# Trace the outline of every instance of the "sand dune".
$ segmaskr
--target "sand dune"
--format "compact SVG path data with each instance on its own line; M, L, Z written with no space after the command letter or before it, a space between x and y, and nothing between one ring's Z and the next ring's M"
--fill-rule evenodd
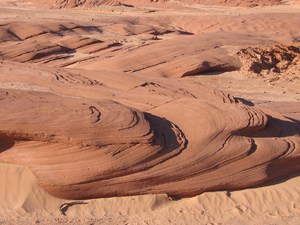
M299 67L300 48L299 6L291 2L271 1L122 1L38 1L3 1L0 5L0 167L1 175L0 224L56 224L61 223L90 224L299 224L299 194L300 118Z
M150 195L101 199L78 201L71 201L55 198L47 193L39 187L34 176L29 169L21 166L4 164L0 164L2 175L0 178L1 182L8 185L1 185L0 220L2 224L32 224L36 223L43 224L63 224L67 223L76 224L85 224L89 223L100 224L109 224L114 223L118 224L127 223L136 224L140 223L159 224L173 223L178 224L207 224L211 223L234 224L240 223L247 224L256 224L259 222L265 224L297 224L299 220L299 178L294 178L283 183L277 184L270 186L233 192L223 192L205 193L199 196L175 201L168 199L166 195ZM10 211L14 211L13 216Z

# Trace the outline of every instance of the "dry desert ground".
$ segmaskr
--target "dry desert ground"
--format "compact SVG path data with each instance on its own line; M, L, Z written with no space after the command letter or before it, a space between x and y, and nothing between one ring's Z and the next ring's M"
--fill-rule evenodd
M52 224L141 224L266 225L300 225L300 96L300 1L268 0L48 0L0 0L0 225Z

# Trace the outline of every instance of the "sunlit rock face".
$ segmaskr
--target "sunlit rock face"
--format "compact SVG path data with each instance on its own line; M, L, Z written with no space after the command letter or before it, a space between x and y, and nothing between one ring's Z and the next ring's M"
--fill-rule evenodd
M18 70L19 63L2 63L2 68L12 68L2 80L11 79L10 84L3 82L0 94L1 146L0 161L10 163L28 166L36 176L40 185L51 194L62 198L83 199L103 197L161 193L179 197L193 196L209 190L237 189L255 186L276 178L299 171L299 123L283 117L269 115L254 107L248 106L223 92L189 82L183 83L177 80L145 81L142 77L130 78L136 81L123 84L129 87L122 90L111 84L111 80L124 79L124 74L104 75L97 74L97 79L89 74L65 73L59 70L49 69L44 70L42 75L38 75L40 71L32 65L25 70ZM19 78L22 74L36 76L35 85L30 85L30 76L25 76L22 83L13 82L13 78ZM46 80L51 80L50 90L42 86ZM70 96L70 89L77 87L77 92ZM56 76L65 77L63 84ZM146 98L148 104L141 104ZM106 96L115 96L110 99Z

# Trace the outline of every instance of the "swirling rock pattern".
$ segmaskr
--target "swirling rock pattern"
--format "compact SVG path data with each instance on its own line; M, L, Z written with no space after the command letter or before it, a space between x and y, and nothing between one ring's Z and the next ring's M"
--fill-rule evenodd
M199 75L221 74L228 71L251 68L254 63L262 69L255 71L255 77L267 66L268 71L274 68L284 73L287 69L297 73L299 49L292 46L298 46L300 34L299 23L300 14L290 7L285 13L257 8L258 11L235 10L227 8L194 6L193 10L187 14L183 11L170 11L171 1L132 1L139 5L162 6L162 10L130 7L102 7L92 10L87 8L104 4L119 5L119 1L61 1L57 7L80 7L75 10L49 10L17 7L15 12L11 7L1 8L0 37L0 162L27 166L35 175L40 186L56 197L71 199L85 199L103 197L166 193L172 197L194 196L206 191L238 189L256 186L300 171L300 143L299 126L300 112L298 94L285 98L276 106L264 99L256 107L247 105L249 101L236 98L223 91L200 84L204 79L197 79ZM233 89L239 85L240 80L234 79L227 83ZM214 85L223 90L224 84L213 76ZM215 3L235 5L234 1L216 1ZM211 2L190 0L189 3ZM259 3L254 1L236 1L237 2ZM294 78L296 93L299 89ZM130 0L120 2L130 4ZM16 18L12 12L19 14ZM252 92L252 87L246 87Z
M1 79L2 83L0 95L0 162L12 163L29 166L37 178L40 185L51 194L62 198L77 199L157 193L166 193L171 196L183 197L196 195L208 190L239 189L258 185L268 181L300 170L300 150L299 123L278 115L267 114L259 109L245 105L226 93L187 81L155 79L148 81L136 75L127 83L124 74L116 74L109 77L97 72L97 79L91 74L66 73L69 81L80 80L91 80L99 85L80 85L76 82L70 82L68 86L62 85L53 74L67 76L65 71L44 68L42 76L33 75L32 71L38 74L37 68L31 66L24 70L18 70L19 63L1 63ZM23 76L23 85L12 86L13 81L26 73L35 76L36 87L29 90L30 76ZM43 88L46 80L51 80L50 90ZM77 89L77 95L71 96L69 90ZM118 87L117 79L124 80L124 84ZM10 80L10 86L4 84ZM146 99L147 103L141 104Z

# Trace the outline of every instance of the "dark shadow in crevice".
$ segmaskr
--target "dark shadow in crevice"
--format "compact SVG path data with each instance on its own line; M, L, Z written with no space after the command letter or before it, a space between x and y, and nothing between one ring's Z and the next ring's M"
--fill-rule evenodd
M165 118L159 117L149 113L144 113L146 119L150 122L151 126L154 131L156 139L156 144L160 144L165 147L161 154L166 154L173 151L174 150L178 149L182 149L182 150L186 148L188 144L188 141L185 136L182 130L176 125ZM179 138L180 140L181 143L179 143Z
M0 133L0 154L5 151L8 150L14 146L15 142L15 140L2 133Z
M244 104L248 106L254 106L254 103L250 101L243 98L237 97L233 97Z
M294 118L288 117L286 116L284 117L292 121L297 124L298 124L300 130L300 121ZM299 134L300 136L300 131Z
M253 189L257 188L268 187L280 184L288 181L289 180L300 176L300 157L296 157L298 158L288 158L276 159L270 162L266 169L267 177L261 184L252 186L247 188L248 189ZM239 189L228 189L228 191L234 191L244 189L246 188L241 188Z
M218 75L222 74L226 72L238 71L240 69L240 65L238 65L223 63L224 64L211 65L211 63L207 61L204 61L196 68L192 70L185 72L181 77L191 76L206 75Z
M286 120L283 120L267 115L268 121L266 125L267 126L249 127L245 128L240 130L241 131L236 132L237 135L245 136L255 138L253 137L266 138L277 138L294 136L296 135L300 135L300 121L294 119L290 119L290 121Z
M134 8L134 5L132 5L123 3L120 5L126 7L130 8Z
M70 202L62 204L60 207L60 211L62 215L66 216L66 213L70 207L77 205L88 204L87 202L79 201L73 201L75 202Z
M268 176L269 181L264 184L264 186L268 186L281 183L286 181L292 178L296 177L300 175L300 157L297 157L293 158L281 158L273 160L268 166L266 172Z
M29 60L32 60L41 59L45 57L49 57L53 55L68 54L72 54L76 52L76 50L72 49L62 46L60 46L61 48L51 52L42 52L42 51L38 53L37 53Z

